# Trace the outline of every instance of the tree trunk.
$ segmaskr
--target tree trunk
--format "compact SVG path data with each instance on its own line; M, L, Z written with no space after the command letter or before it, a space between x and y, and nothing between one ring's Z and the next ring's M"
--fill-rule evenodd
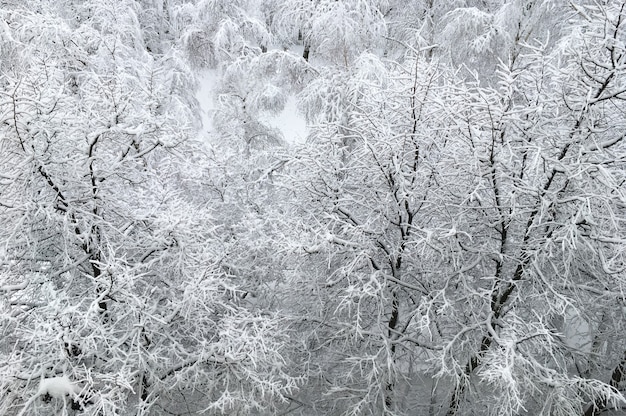
M609 383L612 388L618 389L621 382L623 381L626 374L626 350L621 360L612 372L611 379ZM607 400L602 398L598 398L592 403L588 407L583 416L596 416L600 414L605 410L609 404Z
M308 63L310 51L310 46L307 42L307 44L305 44L303 53L303 57Z

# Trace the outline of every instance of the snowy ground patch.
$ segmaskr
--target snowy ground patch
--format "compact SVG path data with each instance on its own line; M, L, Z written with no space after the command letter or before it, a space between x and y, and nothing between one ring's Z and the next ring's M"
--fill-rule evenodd
M303 143L306 139L308 132L306 121L302 115L298 112L297 105L297 101L294 96L290 96L287 101L285 107L281 113L277 115L265 115L260 117L260 121L270 126L279 129L283 135L284 139L287 143L294 144Z
M215 110L215 92L219 77L217 70L208 69L210 70L204 70L198 73L197 77L199 85L196 95L200 108L202 124L202 134L210 133L213 129L211 113Z
M295 144L304 143L308 134L306 121L302 114L297 110L297 101L296 97L292 95L287 99L284 110L278 114L271 114L267 113L260 116L259 121L270 127L277 128L282 134L285 141L290 144ZM200 108L202 127L201 131L203 135L210 135L213 131L212 115L216 108L216 92L218 88L219 80L219 74L217 70L203 70L198 73L197 77L199 85L196 95Z

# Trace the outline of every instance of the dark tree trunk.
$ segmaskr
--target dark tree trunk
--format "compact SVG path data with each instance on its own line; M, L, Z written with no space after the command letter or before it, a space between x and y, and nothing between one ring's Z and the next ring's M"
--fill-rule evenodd
M305 44L303 53L303 57L308 63L310 51L310 46L309 44Z
M609 381L610 386L618 390L619 390L619 384L623 381L626 374L626 351L621 360L615 368L612 373L610 383ZM596 416L601 414L606 409L609 404L607 400L602 398L598 398L592 403L588 407L583 416Z

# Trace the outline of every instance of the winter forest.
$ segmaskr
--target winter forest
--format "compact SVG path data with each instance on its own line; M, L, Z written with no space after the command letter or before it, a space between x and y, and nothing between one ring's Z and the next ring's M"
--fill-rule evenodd
M606 416L626 413L626 301L626 0L0 0L0 416L254 415L331 416ZM306 126L298 136L285 128L298 121Z

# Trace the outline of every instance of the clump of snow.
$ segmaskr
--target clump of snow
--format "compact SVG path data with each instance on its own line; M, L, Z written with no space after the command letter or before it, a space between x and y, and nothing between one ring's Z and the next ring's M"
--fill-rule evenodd
M37 395L43 395L47 394L54 398L62 399L68 395L73 396L77 395L79 393L79 389L72 383L66 375L59 377L46 378L41 380L39 388Z
M72 383L68 377L64 375L64 376L48 378L42 378L37 393L30 398L24 405L24 406L17 416L23 416L31 404L38 398L47 394L53 398L65 400L66 396L75 397L81 390L73 383Z

